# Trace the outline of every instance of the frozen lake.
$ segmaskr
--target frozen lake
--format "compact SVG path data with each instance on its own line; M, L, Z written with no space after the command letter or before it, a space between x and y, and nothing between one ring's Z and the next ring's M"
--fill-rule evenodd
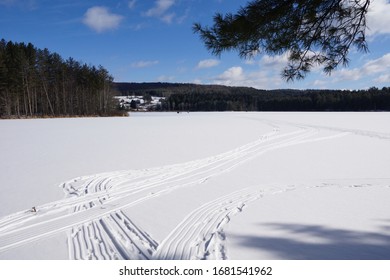
M134 113L128 118L85 118L63 119L0 120L0 259L390 259L390 113L230 113ZM30 211L33 206L38 210L34 213Z

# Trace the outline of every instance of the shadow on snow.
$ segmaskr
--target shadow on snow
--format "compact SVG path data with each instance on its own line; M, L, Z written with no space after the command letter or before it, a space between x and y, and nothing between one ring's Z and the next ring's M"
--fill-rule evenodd
M267 251L273 254L275 258L291 260L390 260L390 235L383 232L389 232L390 225L380 227L377 232L350 231L348 230L331 228L317 225L285 224L277 223L270 223L268 224L261 224L261 226L284 233L284 237L273 237L257 235L231 235L230 237L238 240L239 245L262 251Z

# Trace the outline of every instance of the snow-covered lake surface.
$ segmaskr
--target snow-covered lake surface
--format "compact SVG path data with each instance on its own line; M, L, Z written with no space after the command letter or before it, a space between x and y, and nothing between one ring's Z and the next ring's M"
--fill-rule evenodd
M21 120L0 120L0 259L313 259L390 259L390 113L134 113L128 118L100 118Z

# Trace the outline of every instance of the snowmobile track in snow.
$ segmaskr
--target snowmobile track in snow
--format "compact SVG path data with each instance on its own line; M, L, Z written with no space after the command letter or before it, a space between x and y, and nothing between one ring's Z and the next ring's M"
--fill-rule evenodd
M146 232L133 223L130 218L122 211L138 204L144 203L153 198L168 194L182 187L195 187L212 177L221 175L267 152L299 144L326 140L347 135L348 132L318 136L320 129L301 125L294 126L294 130L282 134L276 123L267 122L273 128L270 132L261 136L255 141L218 155L185 163L150 169L111 172L77 178L61 184L67 198L37 207L38 212L23 211L0 219L0 252L62 232L67 231L68 237L69 259L223 259L227 258L225 248L223 227L233 215L241 212L246 204L261 197L258 190L246 189L218 198L194 210L159 244Z

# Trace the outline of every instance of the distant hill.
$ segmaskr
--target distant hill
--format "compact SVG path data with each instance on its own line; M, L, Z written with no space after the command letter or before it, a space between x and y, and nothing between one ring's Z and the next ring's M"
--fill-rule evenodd
M271 90L261 90L249 87L233 87L218 85L206 85L171 83L114 83L114 87L118 94L116 95L131 96L143 96L150 99L151 96L162 97L166 97L157 110L170 111L390 111L390 87L386 87L379 89L374 87L367 90L320 90L316 89L304 90L285 89Z
M124 96L129 95L143 95L148 94L154 96L159 96L168 97L172 94L183 93L237 93L241 92L250 93L256 93L265 92L264 90L260 90L248 87L232 87L220 85L203 85L187 83L165 83L157 82L133 83L117 82L113 84L114 88L119 94Z
M144 82L140 83L128 82L115 82L114 85L117 90L125 92L126 91L132 91L153 90L169 89L176 88L183 88L195 86L198 86L194 84L180 83L172 83L150 82Z

